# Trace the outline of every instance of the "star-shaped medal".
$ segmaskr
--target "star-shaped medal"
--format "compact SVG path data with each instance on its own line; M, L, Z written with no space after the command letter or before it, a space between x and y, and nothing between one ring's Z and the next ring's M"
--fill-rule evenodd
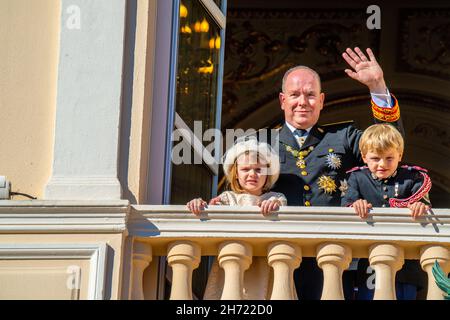
M329 153L326 158L326 163L330 168L335 170L340 168L342 163L340 157L334 153Z
M319 178L318 182L319 189L321 189L327 194L331 194L336 191L336 189L337 187L335 182L331 177L323 175Z

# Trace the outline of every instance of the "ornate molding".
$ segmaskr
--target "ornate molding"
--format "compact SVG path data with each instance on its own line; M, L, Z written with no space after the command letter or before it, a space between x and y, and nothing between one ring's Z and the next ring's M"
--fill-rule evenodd
M399 27L399 39L398 41L401 45L398 57L398 70L402 71L425 74L441 78L445 80L450 80L450 57L448 53L450 50L450 8L435 8L431 9L415 8L413 9L401 9L399 15L400 26Z
M73 244L72 243L64 244L37 244L33 243L29 244L0 244L0 260L7 260L76 260L81 259L89 261L89 267L86 274L81 274L81 277L88 277L89 281L88 288L88 300L103 300L105 295L105 289L108 245L104 242L99 243ZM40 267L36 265L36 270L39 271ZM71 273L67 273L69 278Z
M428 168L427 169L429 174L432 179L433 184L436 185L440 186L442 189L448 193L450 193L450 179L445 176L440 172L437 172ZM433 190L432 188L432 190L431 193Z
M36 233L40 234L71 233L126 233L127 227L126 225L129 207L128 201L121 200L117 201L44 201L1 201L0 206L0 234Z
M347 46L357 43L364 47L372 47L378 53L380 32L376 31L370 31L365 28L366 14L364 10L357 9L343 10L309 10L299 9L295 10L229 9L227 17L228 21L227 32L225 61L223 107L224 115L222 121L222 128L231 128L244 116L252 112L255 108L277 96L281 86L281 77L286 70L298 64L303 64L312 67L321 74L322 80L329 80L347 76L343 71L346 66L340 55Z
M446 131L447 128L443 128L434 124L427 122L419 122L414 128L410 130L410 134L414 136L420 137L429 141L432 141L448 148L450 148L450 134Z

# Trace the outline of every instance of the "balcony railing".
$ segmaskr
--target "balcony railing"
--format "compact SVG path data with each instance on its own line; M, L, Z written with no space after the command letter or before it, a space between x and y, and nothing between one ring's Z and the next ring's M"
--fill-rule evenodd
M450 209L435 209L426 217L413 222L407 209L377 208L371 212L368 219L363 221L349 208L323 207L285 207L269 217L262 216L256 207L237 207L211 206L199 217L192 214L182 206L146 206L136 205L131 207L128 223L128 231L133 240L131 283L131 299L144 299L144 271L155 256L166 256L168 264L172 269L172 285L170 299L192 299L192 271L198 267L201 256L215 256L224 273L223 288L218 288L221 293L220 299L245 299L244 284L247 270L255 259L264 259L273 270L273 286L268 298L273 299L296 299L293 271L300 265L303 257L315 257L324 275L322 299L343 299L342 272L348 268L352 258L368 258L371 266L376 271L376 278L374 299L395 299L395 274L401 268L405 259L417 259L428 276L428 286L427 299L443 299L443 293L435 284L431 269L436 259L446 272L450 272Z

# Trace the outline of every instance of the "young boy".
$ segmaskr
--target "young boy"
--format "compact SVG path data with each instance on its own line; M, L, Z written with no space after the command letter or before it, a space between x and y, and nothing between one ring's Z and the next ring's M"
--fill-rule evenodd
M342 206L351 206L361 218L366 218L371 207L397 207L410 209L413 220L425 214L430 207L430 203L428 194L431 188L431 181L425 169L415 166L398 166L403 154L404 146L403 138L396 128L388 124L375 124L366 129L360 140L359 145L363 161L367 166L354 168L349 171L348 188L342 199ZM415 299L418 287L422 284L424 275L417 260L406 260L403 269L398 273L396 286L398 299ZM373 294L373 290L369 290L364 280L358 291L358 298L369 299ZM366 268L368 264L367 259L359 259L358 275L362 269L363 278L367 276Z

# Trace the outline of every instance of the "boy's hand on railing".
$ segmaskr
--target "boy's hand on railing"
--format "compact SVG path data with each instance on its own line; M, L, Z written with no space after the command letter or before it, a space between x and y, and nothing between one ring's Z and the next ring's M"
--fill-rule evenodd
M276 211L279 209L280 205L280 201L278 200L265 200L261 202L257 205L261 208L261 213L265 216L270 214L271 212Z
M201 212L207 205L206 201L200 198L197 198L192 200L187 203L187 207L190 211L196 215L199 215Z
M413 219L414 220L415 220L419 217L425 215L430 208L429 206L424 203L420 202L416 202L412 204L407 205L409 206L408 207L411 211L411 215Z
M367 202L367 200L359 199L352 204L352 206L359 217L363 219L367 217L370 209L372 209L372 204Z

